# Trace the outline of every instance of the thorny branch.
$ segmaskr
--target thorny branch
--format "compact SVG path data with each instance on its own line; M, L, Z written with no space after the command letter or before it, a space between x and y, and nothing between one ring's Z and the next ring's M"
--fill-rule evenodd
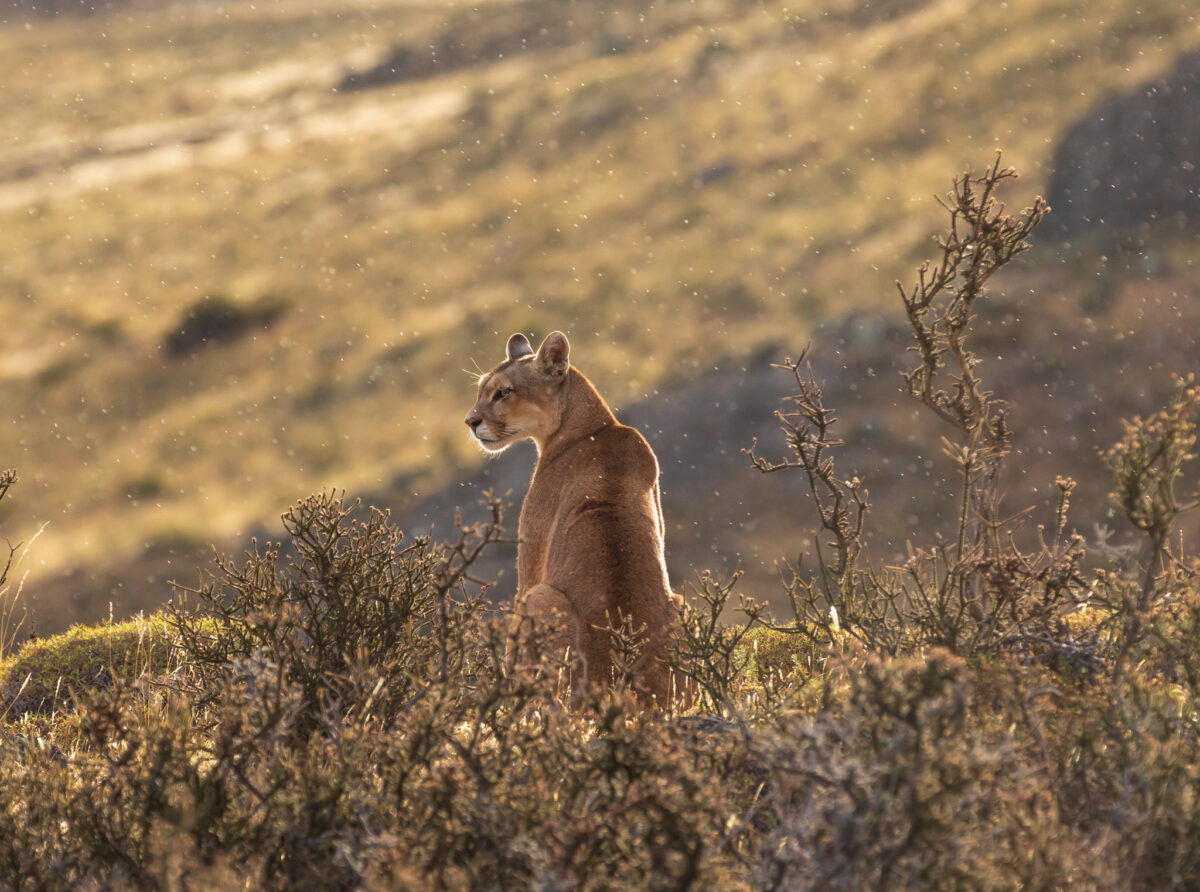
M784 461L770 462L747 450L760 472L802 469L817 512L819 527L816 555L819 572L804 574L796 567L787 586L800 628L827 642L849 635L873 649L893 653L919 642L965 653L992 646L1028 649L1062 610L1071 608L1082 585L1078 568L1083 556L1082 539L1066 535L1066 508L1074 482L1059 478L1060 498L1052 526L1054 540L1027 554L1011 534L1021 515L1002 515L999 473L1011 447L1005 404L986 389L977 373L978 358L968 344L976 301L985 295L985 285L998 270L1029 247L1028 237L1050 208L1040 197L1014 217L996 197L998 186L1017 175L997 159L981 176L962 174L942 203L950 218L946 233L939 239L940 259L922 264L910 289L897 283L920 363L904 376L907 391L956 430L943 439L943 452L956 466L961 488L954 534L923 546L910 545L903 565L873 570L862 561L866 492L860 479L840 480L834 469L833 451L843 443L831 433L836 416L825 404L804 351L797 361L783 364L797 382L791 410L779 413L791 455Z
M805 470L809 492L817 509L822 529L831 535L835 558L830 570L839 581L857 559L861 550L863 525L868 508L867 493L858 477L844 482L836 477L832 452L845 443L831 434L836 419L834 412L823 404L821 386L815 380L806 347L794 362L790 359L775 367L788 370L795 378L797 393L787 399L796 406L792 412L775 412L782 425L788 445L796 458L771 462L755 454L756 443L746 450L756 468L764 473L797 468Z

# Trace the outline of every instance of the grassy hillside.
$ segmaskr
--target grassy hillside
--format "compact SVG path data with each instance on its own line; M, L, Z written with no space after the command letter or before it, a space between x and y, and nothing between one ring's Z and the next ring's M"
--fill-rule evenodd
M187 575L207 543L241 541L305 493L337 485L407 505L468 478L482 460L459 428L472 391L467 370L495 361L510 331L568 330L579 362L617 406L643 405L650 415L713 365L736 369L766 345L801 346L822 323L893 308L892 282L927 253L949 171L988 163L996 145L1025 175L1022 192L1044 190L1047 164L1064 129L1106 95L1158 76L1200 39L1200 22L1176 1L846 2L661 4L492 0L482 3L293 3L193 5L80 20L13 20L0 34L0 113L8 128L0 150L0 384L5 397L0 464L18 466L23 483L0 508L0 525L15 540L48 521L32 559L26 595L44 629L162 601L164 575ZM1186 238L1165 244L1173 269L1159 296L1117 287L1121 317L1104 316L1094 342L1143 337L1185 302L1195 250ZM1106 246L1077 248L1064 285L1062 260L1045 247L1029 255L1028 282L1011 282L1014 317L1026 288L1059 300L1063 319L1075 317ZM674 556L684 578L712 544ZM695 506L667 503L680 527Z

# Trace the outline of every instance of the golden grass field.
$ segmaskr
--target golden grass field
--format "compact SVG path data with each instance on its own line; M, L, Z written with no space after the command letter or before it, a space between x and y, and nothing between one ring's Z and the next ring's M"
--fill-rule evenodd
M1015 205L1046 189L1049 162L1066 128L1106 97L1162 75L1200 40L1200 18L1181 0L1008 0L809 0L643 4L628 2L288 2L147 8L77 19L7 18L0 39L0 406L0 466L16 466L22 479L0 507L0 532L16 543L46 525L27 559L24 602L39 630L155 604L171 596L165 577L190 575L210 542L233 548L308 493L337 486L404 504L455 486L485 461L461 430L476 367L497 361L509 332L568 331L578 362L616 406L664 406L713 365L731 368L771 344L795 348L852 314L896 315L893 283L928 254L942 215L934 200L957 171L990 163L996 148L1023 173ZM1165 390L1172 349L1194 369L1195 240L1176 232L1158 246L1172 272L1150 285L1120 278L1117 300L1101 319L1079 309L1109 260L1102 246L1034 249L1003 302L1021 333L1057 355L1084 343L1144 342L1148 365L1114 386L1122 412L1138 394ZM237 339L172 355L167 341L204 297L273 313ZM391 57L405 78L367 88L363 76ZM1120 432L1112 416L1077 450L1087 456ZM1041 388L1034 368L1010 386L1034 401ZM685 580L693 568L689 550L672 571ZM908 410L887 409L883 421L904 426ZM680 522L692 506L670 503L666 511Z

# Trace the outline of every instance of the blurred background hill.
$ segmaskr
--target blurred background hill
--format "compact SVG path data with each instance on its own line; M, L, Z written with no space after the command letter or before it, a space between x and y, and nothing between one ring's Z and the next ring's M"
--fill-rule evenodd
M814 343L814 362L849 441L841 470L863 476L872 494L875 556L886 561L905 547L889 531L935 526L953 491L934 425L899 393L907 347L893 284L933 252L943 216L935 201L959 170L991 164L995 148L1023 174L1011 204L1045 193L1055 212L1018 269L1005 275L980 321L985 377L1012 404L1020 471L1009 481L1014 507L1037 501L1061 472L1080 478L1077 515L1090 538L1107 516L1098 450L1118 436L1120 416L1153 410L1175 373L1199 368L1200 17L1182 0L820 0L645 3L579 0L485 0L478 2L39 3L5 3L0 25L0 466L17 466L23 479L0 506L0 530L15 543L47 524L31 555L23 599L39 632L161 604L173 579L192 582L211 554L278 531L278 514L307 493L336 486L392 510L409 530L448 529L460 505L468 518L484 486L520 495L535 458L527 443L487 464L462 429L478 369L498 362L510 332L567 331L575 360L626 419L646 431L663 462L669 557L677 588L698 569L743 570L746 593L774 598L774 561L807 550L787 529L807 510L799 480L758 476L740 451L757 437L771 455L776 409L789 381L770 365Z

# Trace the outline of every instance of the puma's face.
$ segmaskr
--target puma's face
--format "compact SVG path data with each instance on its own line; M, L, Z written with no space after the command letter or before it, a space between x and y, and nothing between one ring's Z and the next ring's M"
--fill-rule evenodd
M507 359L480 379L477 401L465 420L478 444L487 452L499 452L521 439L530 437L542 444L562 423L559 397L566 374L566 338L557 333L548 338L536 355L522 335L515 335L510 339Z
M541 441L556 429L559 421L556 402L549 399L545 388L538 385L532 359L526 359L500 366L481 380L477 402L465 420L480 446L490 452L499 452L518 440L528 437Z

